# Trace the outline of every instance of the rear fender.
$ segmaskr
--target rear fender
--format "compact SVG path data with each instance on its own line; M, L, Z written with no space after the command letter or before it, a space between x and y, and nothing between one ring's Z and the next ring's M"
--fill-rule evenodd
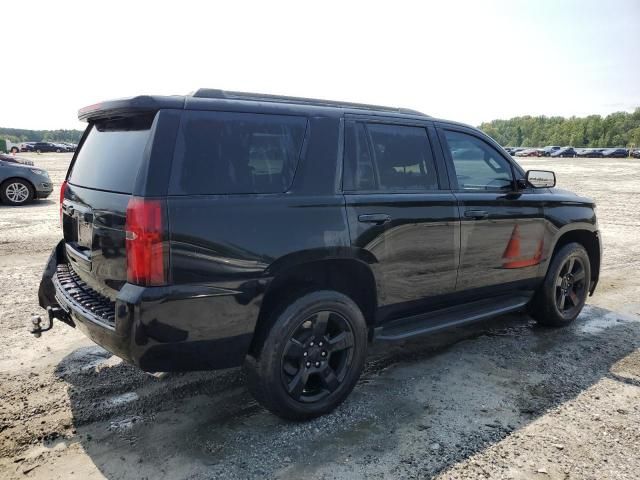
M355 259L370 265L378 262L377 258L370 252L366 250L356 248L335 246L337 247L310 249L291 253L280 258L273 262L265 271L266 276L273 277L289 268L302 264L324 260Z

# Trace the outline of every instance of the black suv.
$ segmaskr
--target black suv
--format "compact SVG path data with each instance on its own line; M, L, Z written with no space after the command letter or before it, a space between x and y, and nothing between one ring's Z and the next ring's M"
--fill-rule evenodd
M89 122L61 189L62 241L54 248L39 289L39 304L49 312L47 326L36 316L30 329L37 336L51 327L54 318L81 329L95 342L146 371L210 369L245 366L251 391L262 405L285 418L305 419L329 412L347 397L362 371L370 340L399 340L525 308L543 325L562 326L574 320L598 282L601 249L593 201L556 189L553 172L523 171L499 145L477 129L404 109L203 89L189 96L135 98L105 102L80 110L79 118Z
M35 151L39 153L52 152L56 152L58 153L67 151L67 149L63 146L48 142L36 142L32 144L32 150L29 151Z

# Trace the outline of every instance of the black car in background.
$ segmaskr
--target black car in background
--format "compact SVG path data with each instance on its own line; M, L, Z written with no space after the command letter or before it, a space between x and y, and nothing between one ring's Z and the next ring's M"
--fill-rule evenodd
M631 156L634 158L640 158L640 149L635 149L631 152Z
M629 155L629 151L625 148L609 148L611 149L606 149L602 151L602 155L607 158L627 158Z
M585 148L578 151L577 154L578 157L589 158L602 158L603 156L602 149L596 148Z
M66 151L66 148L60 145L54 143L48 142L35 142L32 146L32 151L40 153L56 152L58 153Z
M550 155L550 156L554 158L565 157L574 157L578 156L576 150L572 147L563 147L553 151Z
M226 368L244 365L250 391L261 404L282 417L306 420L331 411L349 395L362 372L369 341L397 341L526 308L541 325L566 326L576 318L599 280L601 248L593 200L554 188L554 172L522 169L497 143L476 128L428 116L412 110L318 100L202 89L190 96L158 97L148 96L104 102L81 110L78 117L89 123L61 188L62 238L51 254L41 282L38 299L50 318L81 328L93 341L146 371L168 371ZM40 336L42 319L34 318L31 332Z

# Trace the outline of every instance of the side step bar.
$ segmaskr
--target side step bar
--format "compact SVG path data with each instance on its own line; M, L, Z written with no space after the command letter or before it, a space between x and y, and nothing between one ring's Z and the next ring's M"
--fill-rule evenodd
M510 296L479 300L465 305L449 307L431 312L394 320L382 326L375 329L374 339L382 341L394 341L407 339L416 336L426 334L453 327L475 322L522 309L530 300L530 296Z

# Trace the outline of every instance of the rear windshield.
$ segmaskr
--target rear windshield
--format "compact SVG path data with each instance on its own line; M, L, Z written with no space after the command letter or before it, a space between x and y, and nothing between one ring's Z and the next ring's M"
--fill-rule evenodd
M122 193L132 193L137 175L144 156L144 151L149 139L153 116L141 116L113 121L100 122L90 125L90 130L75 159L69 179L70 183L84 187Z
M201 111L189 111L184 113L176 145L171 180L170 193L175 195L200 194L282 193L290 187L297 165L306 128L306 119L302 117L278 115Z

